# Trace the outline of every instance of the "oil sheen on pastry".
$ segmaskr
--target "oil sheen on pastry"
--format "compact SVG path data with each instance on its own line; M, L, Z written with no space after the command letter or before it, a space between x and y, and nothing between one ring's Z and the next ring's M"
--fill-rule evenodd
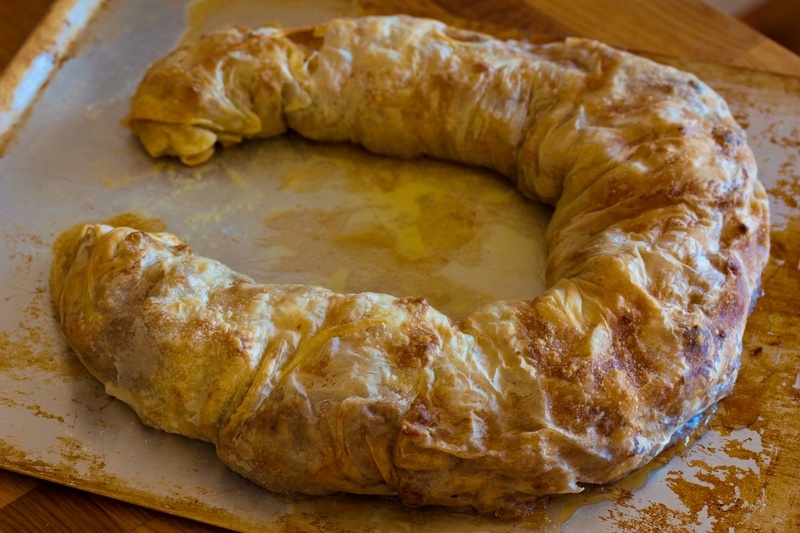
M409 16L339 20L297 30L228 28L175 51L151 67L133 99L128 123L152 156L176 155L189 165L203 162L220 146L292 130L315 140L357 142L373 152L399 157L431 156L494 169L530 198L556 207L548 232L548 291L531 301L500 301L478 309L456 324L421 300L376 294L337 294L320 287L259 284L213 260L196 256L174 236L89 224L63 240L53 266L52 293L65 337L89 370L151 426L214 442L223 462L265 488L278 492L396 494L407 504L469 507L506 517L524 514L539 495L580 491L583 485L613 481L654 458L682 427L731 391L739 366L742 337L768 253L768 205L745 134L732 118L724 101L696 77L588 40L572 39L540 45L496 39Z

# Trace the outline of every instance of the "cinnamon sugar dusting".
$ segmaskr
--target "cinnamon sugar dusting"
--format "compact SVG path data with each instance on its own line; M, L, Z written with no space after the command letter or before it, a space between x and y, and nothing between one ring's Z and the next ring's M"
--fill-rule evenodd
M38 380L50 381L56 378L63 382L85 373L83 368L72 354L67 351L62 341L57 335L53 323L42 318L51 317L49 295L45 287L41 286L36 291L29 302L22 309L22 321L8 329L0 330L0 353L4 354L0 361L0 372L22 379L28 379L34 374Z
M13 226L6 229L3 240L7 248L6 252L8 260L15 265L16 272L21 272L28 269L35 258L38 250L42 248L43 244L43 240L41 236L27 233Z

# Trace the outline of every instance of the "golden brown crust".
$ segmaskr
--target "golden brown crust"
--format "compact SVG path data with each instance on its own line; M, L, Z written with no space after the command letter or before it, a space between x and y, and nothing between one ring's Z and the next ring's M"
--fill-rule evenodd
M693 76L586 40L541 44L499 41L432 21L402 17L338 20L301 30L231 28L169 55L151 68L134 98L129 123L152 155L177 155L190 164L209 158L215 146L292 129L315 139L355 141L378 153L406 157L426 154L498 170L528 196L556 206L549 230L548 292L531 301L503 301L478 309L456 325L423 302L372 294L340 295L315 287L258 285L215 262L191 255L174 237L92 225L61 249L54 264L53 293L65 335L90 370L133 406L147 423L216 442L219 455L231 467L271 490L319 494L341 491L399 495L408 505L472 506L483 512L522 513L539 494L580 491L580 484L609 482L646 463L668 443L673 433L730 391L737 372L743 332L768 252L768 207L744 134L720 97Z

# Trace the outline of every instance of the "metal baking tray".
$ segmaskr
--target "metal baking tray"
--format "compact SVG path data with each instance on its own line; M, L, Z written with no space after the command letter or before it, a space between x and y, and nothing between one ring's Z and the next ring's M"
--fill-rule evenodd
M511 187L489 172L436 161L395 161L372 155L356 147L313 143L292 135L225 150L201 167L189 169L174 162L150 160L122 124L130 97L148 65L186 39L226 23L299 25L365 12L362 4L345 0L249 0L215 1L111 0L107 1L60 0L28 49L37 53L13 64L0 83L0 211L3 225L0 240L0 467L233 529L328 531L513 531L520 530L625 531L662 511L663 524L709 531L721 523L715 509L759 507L759 489L778 443L762 441L762 433L746 426L713 428L690 448L675 451L617 485L550 501L526 521L509 523L437 509L408 510L392 498L280 496L263 491L224 467L215 457L213 446L144 427L128 407L104 394L102 386L85 372L60 337L49 303L48 280L52 243L64 229L88 221L132 222L146 229L171 231L189 242L197 253L213 257L262 282L321 284L337 291L377 291L403 296L423 296L454 319L492 299L531 298L544 290L544 232L550 209L524 201ZM735 113L747 126L767 187L776 187L782 168L796 164L796 154L779 141L800 118L798 81L698 64L688 65L729 98ZM719 484L737 489L721 491L703 507L686 499L686 483L709 491ZM781 224L783 206L775 204L773 217Z

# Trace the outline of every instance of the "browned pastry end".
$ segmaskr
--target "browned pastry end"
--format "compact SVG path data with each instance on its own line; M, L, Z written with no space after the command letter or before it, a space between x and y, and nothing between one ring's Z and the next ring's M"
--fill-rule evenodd
M495 169L529 197L556 206L549 230L548 291L531 301L501 301L476 310L456 325L422 301L375 294L337 294L316 287L259 285L213 261L195 256L173 237L104 226L87 226L55 259L53 291L64 334L91 372L151 425L215 442L222 461L262 486L280 492L396 494L408 505L468 506L506 516L523 513L539 495L580 491L583 484L609 482L650 461L682 426L730 392L737 373L743 333L768 253L768 203L743 131L732 118L724 101L694 76L579 38L539 45L500 40L407 16L336 20L297 30L228 28L174 52L151 67L133 99L129 123L152 156L176 155L189 165L207 160L217 146L292 130L316 140L356 142L377 153L401 157L427 155Z

